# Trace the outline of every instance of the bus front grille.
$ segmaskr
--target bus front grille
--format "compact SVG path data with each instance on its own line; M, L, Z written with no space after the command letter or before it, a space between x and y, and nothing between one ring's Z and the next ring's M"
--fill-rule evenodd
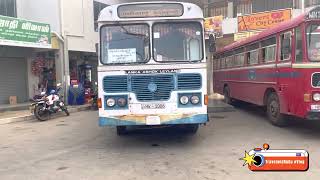
M177 85L178 90L189 90L200 89L202 84L201 81L201 76L200 74L190 73L185 73L183 74L179 74L177 75L178 87Z
M137 100L142 101L160 101L169 100L171 92L174 90L174 79L173 75L136 75L131 77L131 85L132 91L136 94Z
M105 76L103 80L103 88L105 92L110 93L127 92L128 90L128 77L126 76Z

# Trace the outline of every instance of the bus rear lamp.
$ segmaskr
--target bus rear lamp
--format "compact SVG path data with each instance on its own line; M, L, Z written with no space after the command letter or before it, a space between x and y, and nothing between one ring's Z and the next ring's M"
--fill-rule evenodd
M111 98L109 98L109 100L108 98L106 102L108 107L112 107L115 106L116 102L115 99Z
M318 102L319 100L320 102L320 93L314 93L313 96L313 100Z
M189 102L189 98L186 96L181 96L180 99L180 103L184 105L185 105Z
M207 105L208 105L209 101L209 99L208 95L204 95L204 104Z
M102 102L101 98L98 98L97 100L97 104L98 108L102 108Z
M126 106L127 102L128 101L124 98L120 98L117 100L117 104L121 107L122 107Z
M304 102L311 102L311 94L304 94Z
M199 97L195 95L196 96L192 96L190 99L191 103L195 105L199 103L200 102L200 98Z

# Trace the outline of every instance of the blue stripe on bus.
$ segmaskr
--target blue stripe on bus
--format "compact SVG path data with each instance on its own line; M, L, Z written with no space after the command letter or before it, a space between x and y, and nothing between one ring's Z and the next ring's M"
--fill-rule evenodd
M172 120L170 121L164 122L160 125L181 124L202 124L208 122L208 114L199 114L194 116L178 119ZM121 120L114 118L103 117L99 117L99 126L124 126L143 125L147 125L143 123L138 123L135 121L125 120Z

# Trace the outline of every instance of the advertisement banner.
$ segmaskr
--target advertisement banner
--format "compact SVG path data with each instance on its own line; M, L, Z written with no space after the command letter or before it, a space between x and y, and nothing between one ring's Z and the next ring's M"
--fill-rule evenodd
M51 48L51 37L50 26L49 24L30 21L4 16L0 16L0 45L17 46L25 47L46 48Z
M205 38L208 39L209 39L209 34L215 34L217 39L223 36L222 30L222 26L223 16L213 16L215 17L211 17L205 18L204 26L205 30Z
M256 30L267 29L272 27L280 23L291 19L291 9L286 9L282 10L272 11L267 12L257 13L249 15L242 16L238 16L238 31L240 32L245 31Z
M244 31L246 32L242 32L236 33L234 35L234 41L238 41L243 40L247 38L257 34L261 32L262 31Z

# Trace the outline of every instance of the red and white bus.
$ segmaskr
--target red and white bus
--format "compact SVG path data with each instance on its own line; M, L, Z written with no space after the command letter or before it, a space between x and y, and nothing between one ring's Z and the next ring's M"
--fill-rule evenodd
M214 87L215 92L223 94L227 103L231 103L237 100L240 100L266 107L267 114L272 124L279 126L285 126L289 119L285 115L290 115L313 120L320 119L320 7L316 7L308 12L293 19L282 23L277 26L264 31L259 34L242 41L236 42L214 53L213 71Z

